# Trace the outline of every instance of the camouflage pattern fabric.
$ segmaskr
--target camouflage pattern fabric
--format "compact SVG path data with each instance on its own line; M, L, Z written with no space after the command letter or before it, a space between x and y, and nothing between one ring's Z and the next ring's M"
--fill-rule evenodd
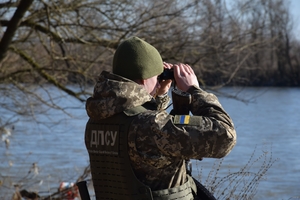
M170 102L170 98L167 94L166 96L160 97L161 96L156 96L155 100L156 102L157 110L163 110L168 108Z
M195 87L189 91L192 95L191 115L184 121L178 121L175 119L181 116L172 116L164 110L159 108L165 108L168 99L162 100L156 100L152 98L142 86L130 80L108 72L103 71L99 78L94 90L93 96L88 99L86 105L86 110L89 117L95 119L104 119L115 114L140 105L145 106L151 104L162 103L165 105L157 105L150 109L136 116L131 125L128 135L129 154L133 169L138 179L148 186L153 190L165 189L181 185L187 181L186 172L185 159L220 158L226 156L234 146L236 142L236 134L232 120L222 107L215 95Z

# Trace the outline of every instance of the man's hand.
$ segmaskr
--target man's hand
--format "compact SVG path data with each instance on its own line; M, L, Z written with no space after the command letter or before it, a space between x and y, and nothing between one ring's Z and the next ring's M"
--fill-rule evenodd
M171 86L172 81L171 79L169 80L163 80L159 83L160 85L160 87L157 92L157 95L162 95L166 94L169 90ZM166 69L170 69L174 66L172 64L164 62L164 68Z
M180 63L181 64L174 64L173 67L174 71L174 75L176 83L177 88L185 92L193 85L199 87L198 79L193 70L189 65Z

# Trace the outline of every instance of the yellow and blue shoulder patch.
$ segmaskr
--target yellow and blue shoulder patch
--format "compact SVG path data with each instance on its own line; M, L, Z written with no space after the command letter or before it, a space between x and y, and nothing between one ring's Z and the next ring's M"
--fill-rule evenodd
M202 124L202 117L200 116L181 115L175 115L174 118L174 124L181 125L197 126L201 126Z
M174 124L189 124L190 120L190 116L188 115L175 115L174 118Z

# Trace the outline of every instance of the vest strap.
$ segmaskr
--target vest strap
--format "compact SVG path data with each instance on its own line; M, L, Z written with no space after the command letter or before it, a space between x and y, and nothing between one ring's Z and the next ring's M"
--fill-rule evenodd
M182 185L175 187L167 189L155 191L152 191L153 199L156 200L172 200L181 199L192 200L194 199L193 192L196 193L197 193L197 189L195 184L192 178L188 175L187 176L188 178L187 182Z

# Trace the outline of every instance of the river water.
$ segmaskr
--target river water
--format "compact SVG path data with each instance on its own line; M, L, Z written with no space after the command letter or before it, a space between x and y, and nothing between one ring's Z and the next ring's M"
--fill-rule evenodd
M221 160L211 159L205 159L201 161L193 161L193 175L208 187L217 185L216 195L221 199L225 199L225 194L230 190L235 191L229 199L281 199L285 200L292 199L300 199L300 158L299 154L300 140L300 88L223 88L216 93L220 101L234 121L238 137L236 146L228 156ZM46 114L36 114L35 119L24 117L17 117L14 129L9 137L11 143L8 147L0 139L0 199L11 199L14 189L14 184L18 184L25 189L39 192L40 194L45 195L56 191L61 181L74 182L88 164L88 156L84 144L84 131L87 118L83 104L69 97L64 97L62 93L57 92L60 97L58 103L67 110L72 117L56 110L48 110ZM34 162L36 166L35 170L31 170ZM229 99L228 95L235 96ZM52 93L57 91L53 88ZM247 196L242 197L243 193Z

